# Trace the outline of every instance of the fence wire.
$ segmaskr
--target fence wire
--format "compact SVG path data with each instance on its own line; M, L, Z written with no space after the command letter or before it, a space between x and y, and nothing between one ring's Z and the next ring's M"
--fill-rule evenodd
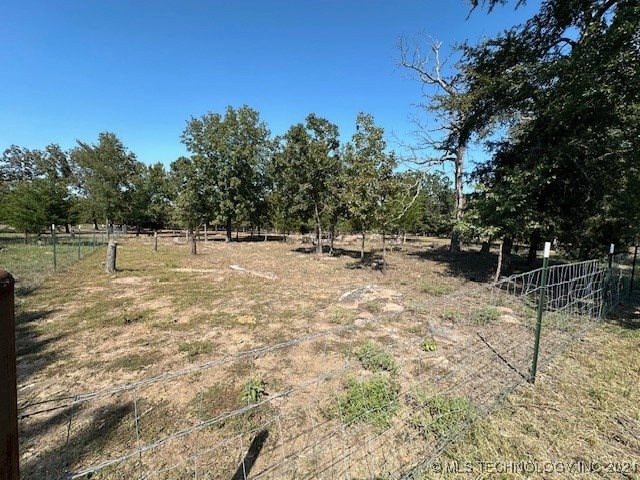
M488 285L476 285L445 296L426 299L399 313L389 313L263 348L241 352L138 382L95 392L40 399L20 406L22 477L38 479L123 478L154 479L300 479L411 478L461 435L470 424L490 412L501 399L524 381L530 381L537 305L540 298L541 268ZM614 258L611 266L594 261L550 267L545 295L539 366L545 367L560 352L583 335L628 292L628 268L620 258Z

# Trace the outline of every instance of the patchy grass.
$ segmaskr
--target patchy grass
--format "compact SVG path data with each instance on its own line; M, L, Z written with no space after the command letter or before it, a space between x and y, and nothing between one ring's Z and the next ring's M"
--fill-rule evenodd
M466 427L477 418L477 413L472 403L466 397L452 396L444 394L430 395L422 388L417 388L408 395L408 404L413 410L408 422L411 427L419 431L422 436L427 437L433 436L438 440L445 438L451 438L460 433Z
M445 465L469 464L477 476L483 463L492 462L503 465L527 462L540 466L553 464L560 466L545 478L555 479L572 478L638 478L640 474L640 462L637 455L640 450L640 391L638 387L640 376L640 309L632 306L618 316L616 323L603 325L593 330L583 341L576 344L555 361L553 365L538 375L536 385L524 384L508 397L496 411L478 422L457 442L448 448L438 460L438 465L428 466L419 478L427 480ZM588 470L581 474L567 475L569 466L578 462L588 466L596 462L600 465L600 471ZM490 478L522 480L533 478L525 471L514 471L508 474L496 474ZM453 480L462 475L445 472L437 477ZM604 470L604 465L612 465L612 470Z
M397 372L398 366L396 361L390 353L380 345L371 341L367 341L356 349L354 353L364 368L375 373L385 371L394 374Z
M501 315L500 311L496 307L492 306L486 306L473 310L470 315L470 319L473 324L480 326L484 326L499 319Z
M387 377L377 375L369 379L363 380L347 379L345 392L338 396L336 401L337 405L330 414L335 418L339 418L343 424L348 426L360 423L365 423L380 428L388 427L392 418L400 406L398 394L399 390L398 386L392 383Z
M432 296L442 296L450 293L454 291L455 287L452 285L444 283L436 283L432 281L423 280L418 282L418 286L421 292L425 293Z
M206 355L210 354L213 350L213 343L206 341L201 341L197 340L190 342L184 342L180 344L178 349L179 351L187 354L189 361L193 361L202 355Z

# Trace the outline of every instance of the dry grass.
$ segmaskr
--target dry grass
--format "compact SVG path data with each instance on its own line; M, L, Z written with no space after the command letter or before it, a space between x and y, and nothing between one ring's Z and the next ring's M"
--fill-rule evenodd
M336 256L316 256L306 245L277 242L199 243L197 256L191 256L183 238L161 238L158 252L153 252L152 237L124 239L118 247L118 272L111 276L102 273L103 251L99 251L57 276L48 278L37 291L18 298L19 397L21 406L57 396L73 396L144 379L303 336L358 324L358 336L347 333L262 355L229 361L217 369L196 372L174 382L151 385L137 400L129 392L80 411L64 410L41 422L36 416L23 422L22 458L25 478L45 478L58 467L70 469L120 455L136 446L134 405L140 421L140 443L149 443L242 406L243 389L251 378L264 381L266 399L324 373L350 366L350 373L365 380L371 373L350 363L362 342L371 341L384 347L398 362L398 385L428 383L432 377L451 371L463 360L458 345L467 344L475 328L483 328L488 339L516 331L516 326L501 323L508 309L494 309L467 325L457 324L461 310L473 307L473 297L448 307L443 294L469 285L469 280L486 279L496 259L472 251L457 257L448 256L444 240L419 239L387 254L388 270L382 272L375 254L360 264L356 245L339 244ZM215 446L238 434L244 449L277 409L279 418L293 426L290 433L271 428L259 463L282 454L273 447L287 434L288 447L296 448L314 441L308 421L318 430L334 428L322 413L330 407L324 400L344 388L344 377L338 375L290 397L260 406L255 411L226 418L178 446L170 446L155 469L178 464L198 450L198 441ZM343 292L370 285L378 285L385 295L355 306L337 303ZM218 449L207 468L229 479L239 460L225 449ZM103 471L100 479L143 474L140 463ZM489 458L494 439L478 443L476 458ZM384 441L405 435L406 423L401 417ZM478 383L459 385L463 396L490 382L478 378ZM388 311L400 312L373 326L365 322ZM162 478L190 478L189 465ZM412 461L419 452L400 452L395 462ZM521 389L536 394L548 381L546 372L535 387ZM78 444L69 456L58 454L68 444ZM438 344L435 350L421 347L426 337ZM484 349L483 358L470 358L475 363L495 357ZM520 408L507 403L505 419ZM399 406L398 415L409 415L407 404ZM607 349L606 354L615 362L618 353ZM622 419L638 421L637 412ZM453 451L449 459L464 458ZM289 474L305 477L304 470ZM474 433L464 445L474 442Z
M535 385L526 384L517 389L496 411L473 426L467 434L426 470L425 478L485 478L516 479L542 478L551 479L576 479L605 478L640 479L640 312L637 296L618 313L615 321L598 327L562 355L538 377ZM452 473L438 474L448 468ZM531 472L531 468L539 468L538 472Z

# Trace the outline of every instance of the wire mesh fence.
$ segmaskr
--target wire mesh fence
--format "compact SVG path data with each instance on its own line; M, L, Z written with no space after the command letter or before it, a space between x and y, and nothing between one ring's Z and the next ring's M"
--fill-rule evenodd
M28 291L38 285L46 277L65 269L107 243L107 238L118 238L123 234L123 229L112 229L109 233L97 231L74 231L67 233L60 232L26 236L14 234L0 234L0 267L12 272L17 282L17 292Z
M478 285L413 305L405 311L385 313L263 348L234 353L177 371L96 392L24 399L19 409L23 478L53 479L64 478L215 479L280 478L410 478L522 382L530 381L536 319L542 271L538 269L488 285ZM545 296L539 365L543 367L576 339L584 335L627 292L629 270L621 258L612 260L611 268L597 261L550 267ZM420 328L408 327L408 319L419 319Z

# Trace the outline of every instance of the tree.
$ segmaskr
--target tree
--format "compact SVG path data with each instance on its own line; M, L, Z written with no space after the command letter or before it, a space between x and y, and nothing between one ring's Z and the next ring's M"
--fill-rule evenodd
M14 227L17 231L24 232L26 244L29 233L39 233L51 224L50 209L50 198L46 182L41 179L36 179L31 181L21 181L17 183L11 191L4 196L3 201L4 210L3 221Z
M174 209L174 219L177 223L185 226L189 231L193 231L210 218L212 209L211 199L212 195L208 178L203 173L202 169L198 168L199 164L194 158L180 157L170 165L169 181L171 186Z
M140 164L138 173L132 178L132 189L125 222L135 226L138 233L142 227L161 228L170 220L169 187L167 175L161 162L148 166Z
M630 0L599 0L588 2L569 0L545 0L537 14L521 27L516 27L475 47L467 47L465 66L471 87L476 93L472 128L485 128L492 123L507 132L504 138L493 143L494 155L491 162L477 173L484 190L483 221L497 227L507 239L517 236L530 236L533 255L540 236L555 237L575 255L583 257L600 253L604 244L629 242L637 232L640 210L636 201L640 186L639 160L640 156L640 4ZM489 7L502 2L490 1Z
M260 120L258 112L245 105L237 109L230 106L226 110L224 117L217 113L209 113L200 118L191 118L182 136L182 141L191 153L194 166L206 181L205 189L202 193L207 196L205 201L210 202L212 213L225 222L226 230L226 240L231 241L232 225L237 218L247 217L262 197L260 173L269 153L269 132L265 124Z
M301 220L312 218L315 225L316 247L318 253L322 253L322 218L338 200L335 180L341 173L341 160L338 154L339 143L338 138L338 127L327 120L310 113L306 119L306 123L292 126L282 139L280 147L274 158L273 170L276 190L280 194L280 199L286 206L286 211Z
M379 228L382 233L384 242L385 235L392 225L393 215L390 201L394 196L398 187L393 171L396 166L396 161L393 155L386 152L386 143L383 138L384 130L376 126L372 115L359 113L356 120L356 130L351 141L345 148L345 158L347 182L344 194L349 218L356 230L360 231L362 236L361 251L361 259L364 260L364 247L366 231L372 228Z
M474 131L469 125L470 103L468 99L470 92L464 75L454 66L451 74L444 73L447 60L441 60L440 54L443 43L431 40L429 47L430 53L424 55L418 45L410 56L406 42L401 42L400 48L401 58L400 63L415 74L420 82L429 88L426 95L427 103L421 106L427 111L436 115L437 126L432 129L418 120L415 122L418 128L416 134L420 143L415 148L420 151L427 151L428 156L432 151L438 152L438 156L417 160L421 164L431 165L452 162L454 167L455 215L455 224L451 232L450 252L460 252L460 244L459 225L462 221L464 213L464 186L465 156Z
M135 154L130 153L114 133L103 132L99 135L97 144L93 145L78 141L78 146L72 151L71 156L76 166L76 177L80 193L83 200L83 208L87 217L97 226L97 220L104 218L107 226L114 222L123 223L127 216L132 194L134 187L133 181L140 172L141 165L136 159Z
M3 181L0 192L8 193L20 186L13 196L11 202L14 206L18 205L16 195L25 194L32 200L36 194L44 203L48 220L45 224L64 224L68 232L70 223L75 219L72 212L74 200L71 192L72 172L68 155L55 144L50 144L43 150L31 150L13 145L4 151L0 167L0 177ZM25 205L30 203L30 199L24 199ZM37 185L33 185L35 181L39 181Z

